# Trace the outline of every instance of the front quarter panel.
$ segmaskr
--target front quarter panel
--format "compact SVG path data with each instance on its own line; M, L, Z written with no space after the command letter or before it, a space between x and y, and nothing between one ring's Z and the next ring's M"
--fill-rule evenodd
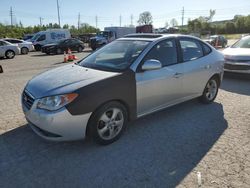
M123 73L116 75L116 76L101 80L81 88L75 91L80 95L73 102L66 106L66 107L71 114L74 115L87 114L85 113L93 112L102 105L110 101L119 101L124 104L128 111L129 115L129 119L136 119L136 94L135 73L129 69Z

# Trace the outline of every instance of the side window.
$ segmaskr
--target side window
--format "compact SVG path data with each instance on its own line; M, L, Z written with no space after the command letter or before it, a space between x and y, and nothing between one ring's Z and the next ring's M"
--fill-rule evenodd
M160 42L153 47L148 53L145 57L143 61L145 62L147 60L153 59L158 60L161 62L163 67L166 66L174 64L178 63L177 62L177 53L176 44L174 39L169 39Z
M183 60L184 62L189 61L191 61L199 58L203 56L203 51L201 46L199 42L194 39L180 39L180 43L181 47Z
M201 43L202 47L203 47L203 51L204 55L207 55L212 51L210 47L207 45L203 43Z
M1 40L0 42L0 46L4 46L4 44Z
M46 39L46 35L42 34L44 35L42 35L36 40L38 41L42 41Z

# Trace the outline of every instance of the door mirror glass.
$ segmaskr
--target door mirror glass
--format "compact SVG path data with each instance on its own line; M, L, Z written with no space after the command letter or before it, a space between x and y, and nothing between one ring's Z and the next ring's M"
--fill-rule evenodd
M158 60L151 59L146 61L145 61L142 66L142 70L144 71L151 70L161 69L162 67L162 63Z

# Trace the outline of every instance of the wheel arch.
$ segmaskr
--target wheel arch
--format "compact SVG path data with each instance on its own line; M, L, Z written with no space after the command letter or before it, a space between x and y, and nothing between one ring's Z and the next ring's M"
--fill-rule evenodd
M90 123L91 121L94 117L96 111L105 105L112 102L116 102L119 103L125 107L127 115L128 121L130 121L134 118L133 117L131 114L131 109L130 111L129 106L124 100L118 99L114 99L104 102L97 107L95 109L92 113L88 121L87 126L85 131L85 135L88 136L90 136Z

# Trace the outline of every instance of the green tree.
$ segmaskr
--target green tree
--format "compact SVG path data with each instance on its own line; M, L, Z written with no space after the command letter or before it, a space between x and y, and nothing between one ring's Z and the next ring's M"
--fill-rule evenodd
M153 22L152 18L153 20L151 13L148 11L144 11L146 12L141 13L139 16L138 24L141 25L149 25L153 23Z

